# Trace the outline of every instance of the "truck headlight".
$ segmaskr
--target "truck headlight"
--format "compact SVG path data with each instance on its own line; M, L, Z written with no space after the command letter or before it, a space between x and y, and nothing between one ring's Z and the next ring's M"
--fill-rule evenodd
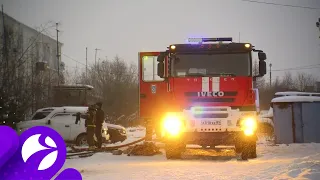
M163 122L163 126L165 133L167 133L172 136L178 136L181 132L183 128L183 126L182 117L179 115L175 113L169 113L164 117Z
M245 135L250 136L254 134L254 133L257 129L257 122L255 118L251 117L246 117L248 118L245 118L241 121L240 126L241 124L241 129L243 130Z

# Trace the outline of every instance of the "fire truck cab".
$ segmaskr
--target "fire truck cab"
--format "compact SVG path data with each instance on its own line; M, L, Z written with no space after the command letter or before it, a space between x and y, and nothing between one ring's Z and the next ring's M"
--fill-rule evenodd
M165 145L166 155L167 159L172 159L181 158L181 154L185 149L187 144L196 144L206 147L208 146L212 147L220 145L234 145L236 152L240 154L242 159L256 158L256 132L258 124L257 117L255 91L253 85L253 81L258 77L263 77L266 73L266 55L262 50L258 50L249 43L236 43L232 42L232 38L190 38L189 43L183 44L171 44L166 51L160 52L139 52L139 73L140 77L139 90L140 94L139 103L140 110L139 113L140 117L150 123L158 132L157 136L161 135ZM257 51L259 59L259 75L254 76L252 72L252 53ZM228 43L223 43L226 41L231 41Z

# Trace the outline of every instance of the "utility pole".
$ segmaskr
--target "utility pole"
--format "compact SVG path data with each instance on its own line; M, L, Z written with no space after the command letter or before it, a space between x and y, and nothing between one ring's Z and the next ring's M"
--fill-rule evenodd
M56 23L56 27L57 39L57 54L58 68L58 89L60 85L60 64L59 49L59 41L58 37L59 33L58 27L58 23Z
M271 67L272 69L272 64L270 62L269 66L270 68L269 72L270 70L270 88L272 85L272 72Z
M7 70L8 64L7 52L6 43L6 38L5 21L4 8L3 3L1 7L2 11L2 15L3 27L3 49L2 60L1 64L3 64L3 77L2 88L4 88L6 87L6 82L7 82L9 77L7 75L8 68ZM6 59L6 63L4 62ZM4 89L2 89L3 92Z
M86 46L86 81L87 79L87 50L88 48Z
M102 49L97 49L96 47L95 52L95 67L96 65L96 61L97 51Z
M318 22L316 22L316 25L319 29L320 32L320 19L319 17ZM320 36L319 37L320 39Z

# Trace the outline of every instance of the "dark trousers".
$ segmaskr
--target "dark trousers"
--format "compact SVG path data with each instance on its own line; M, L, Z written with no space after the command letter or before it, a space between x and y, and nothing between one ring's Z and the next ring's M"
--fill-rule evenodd
M87 140L89 147L92 146L96 145L95 144L94 141L94 137L95 127L89 126L87 128Z
M102 144L102 126L101 125L97 125L95 129L95 135L97 139L97 147L100 148L101 148Z

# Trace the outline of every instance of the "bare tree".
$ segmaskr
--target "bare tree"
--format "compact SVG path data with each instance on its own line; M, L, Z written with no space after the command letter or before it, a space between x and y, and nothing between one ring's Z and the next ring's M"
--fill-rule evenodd
M314 87L316 83L317 80L318 79L311 74L303 73L298 73L295 79L295 87L300 91L307 91L309 87Z
M34 36L29 38L25 37L20 25L5 24L5 29L1 36L5 37L0 44L2 51L0 63L0 106L2 107L0 110L0 119L5 115L10 114L8 123L13 123L25 119L26 115L33 111L37 108L46 106L48 102L48 98L50 93L49 90L51 80L54 80L54 76L50 76L47 72L38 71L36 68L36 64L39 60L38 54L40 45L37 41L40 32Z
M90 93L92 101L102 101L104 105L102 105L108 116L118 117L122 115L129 115L137 111L138 107L138 76L137 67L133 64L128 64L117 56L111 61L109 60L102 61L88 68L87 79L84 72L78 79L78 82L81 82L83 84L89 84L93 86L94 90Z
M283 78L282 79L281 86L282 86L284 90L294 90L295 88L294 79L291 73L292 72L285 72L285 74Z

